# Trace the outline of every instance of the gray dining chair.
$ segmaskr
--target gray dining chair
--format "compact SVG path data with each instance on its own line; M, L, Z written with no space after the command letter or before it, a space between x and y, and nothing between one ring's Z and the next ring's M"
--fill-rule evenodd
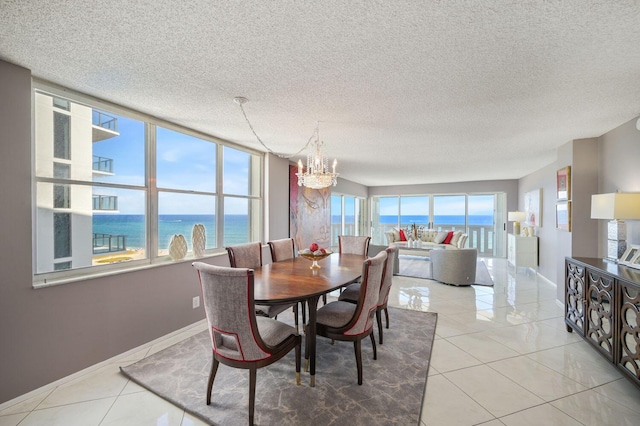
M368 252L368 248L371 238L372 237L366 236L348 236L338 235L339 245L339 253L344 254L358 254L366 256Z
M246 268L253 269L262 267L262 244L259 242L253 242L226 247L229 258L230 266L236 268ZM277 315L291 308L294 310L295 322L296 329L298 329L297 303L292 304L280 305L262 305L256 304L256 314L267 317L277 319Z
M382 311L385 314L386 328L389 329L388 299L392 283L394 267L398 252L398 247L390 246L385 249L387 256L386 264L383 273L382 283L380 289L378 303L376 309L376 318L379 335L379 342L382 346L383 342ZM361 283L355 283L346 287L338 299L353 303L357 303L360 291Z
M293 259L295 256L295 241L291 238L283 238L285 239L272 240L268 242L271 254L272 261L275 262L283 261ZM306 305L304 301L299 302L303 325L306 322ZM295 305L294 310L296 330L298 330L298 304Z
M352 303L340 300L331 302L317 310L316 333L317 335L340 341L353 341L356 359L358 385L362 384L363 380L361 346L361 340L369 336L372 344L373 352L373 359L377 359L375 338L372 333L376 309L378 301L383 272L386 264L387 252L383 250L374 257L367 259L363 263L361 287L357 303ZM305 358L308 358L309 344L306 338Z
M214 380L220 363L230 367L249 370L249 424L254 425L256 378L256 369L273 364L295 348L296 383L300 386L301 350L301 337L293 327L276 320L255 315L254 294L254 270L246 268L233 268L216 266L194 261L193 266L196 270L200 280L206 317L212 344L212 363L207 386L206 404L210 406Z

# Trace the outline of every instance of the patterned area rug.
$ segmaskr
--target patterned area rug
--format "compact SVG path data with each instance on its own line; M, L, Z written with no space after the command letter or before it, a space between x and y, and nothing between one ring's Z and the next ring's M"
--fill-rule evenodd
M404 255L400 255L399 258L399 275L428 279L432 279L432 265L430 260L426 257ZM495 284L483 260L477 260L475 285L492 286Z
M437 314L389 307L390 329L384 329L384 345L378 345L378 359L373 361L370 339L363 340L363 385L358 386L353 343L336 341L333 347L328 339L319 337L317 343L316 388L309 387L309 375L302 372L302 386L295 386L295 364L294 351L281 360L257 371L255 423L261 425L419 425L421 412L437 318ZM211 406L205 404L206 389L211 359L210 335L205 331L127 367L120 367L123 373L137 383L212 425L246 425L248 417L248 371L230 368L221 364L215 379ZM288 312L279 315L279 319L292 322L293 316ZM373 326L377 341L377 328Z

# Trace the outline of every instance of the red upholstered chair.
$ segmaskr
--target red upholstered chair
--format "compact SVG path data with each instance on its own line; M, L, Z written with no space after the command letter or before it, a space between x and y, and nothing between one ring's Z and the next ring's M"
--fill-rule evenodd
M383 345L383 332L381 315L384 310L387 330L389 327L389 316L387 307L389 294L392 284L394 263L398 253L398 247L389 247L385 249L387 253L386 265L383 274L382 282L379 295L378 304L376 310L376 316L379 333L379 343ZM360 290L360 283L350 284L340 295L338 300L341 300L356 303L358 299Z
M238 268L247 268L252 269L262 267L262 245L260 241L232 246L226 247L228 254L231 267ZM277 318L278 314L290 308L294 308L296 329L298 327L297 314L297 304L290 304L288 305L255 305L256 309L256 314L271 318Z
M387 251L382 251L374 257L363 261L362 279L357 304L339 300L329 303L317 310L317 318L316 331L317 335L327 337L334 340L347 341L353 341L355 351L357 368L358 384L361 385L363 380L361 348L361 341L369 335L373 349L373 358L377 359L375 340L372 333L374 320L381 286L383 271L386 265ZM307 343L305 357L307 358L309 348Z
M252 269L215 266L196 261L193 266L197 271L200 279L207 322L212 344L213 358L207 388L206 405L210 404L214 380L220 363L235 368L250 369L249 390L249 424L253 425L255 404L256 370L279 360L295 348L296 383L300 385L301 345L301 337L291 326L270 318L256 316L254 302L254 277Z

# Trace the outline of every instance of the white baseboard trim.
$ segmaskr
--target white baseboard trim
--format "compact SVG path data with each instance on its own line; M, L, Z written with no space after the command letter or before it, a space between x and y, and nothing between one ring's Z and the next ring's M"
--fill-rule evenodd
M43 393L49 392L58 387L85 375L93 372L107 365L129 356L137 352L150 347L169 338L173 337L192 328L206 324L206 318L197 322L182 328L144 344L84 369L24 394L13 399L0 404L0 411L25 401Z

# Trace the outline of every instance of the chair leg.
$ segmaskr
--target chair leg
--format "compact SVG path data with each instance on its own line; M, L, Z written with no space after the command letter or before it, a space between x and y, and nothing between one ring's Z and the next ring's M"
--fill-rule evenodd
M354 341L354 348L356 357L357 373L358 381L358 385L362 385L363 380L362 367L361 346L361 339L358 339Z
M299 340L298 343L295 348L296 368L296 383L297 385L301 385L301 372L300 374L301 368L301 339L298 335Z
M370 334L370 339L372 344L373 350L373 359L376 360L377 360L377 351L373 329Z
M309 349L310 343L310 339L306 332L309 328L305 328L305 349L304 353L305 363L304 371L308 373L309 367L309 360L310 360L309 356L310 348Z
M296 332L299 333L299 329L298 312L298 304L296 303L293 307L294 321Z
M256 373L257 367L253 366L249 369L250 375L250 388L249 393L250 391L249 400L249 425L254 425L254 418L255 400L256 378Z
M386 328L389 329L389 315L387 307L384 308L386 323Z
M219 365L219 361L213 357L207 389L206 404L210 406L211 400L212 388L213 384L217 371Z
M383 342L383 335L382 318L381 311L377 309L376 314L377 326L379 333L379 342L382 346ZM372 334L373 336L373 332L372 330Z

